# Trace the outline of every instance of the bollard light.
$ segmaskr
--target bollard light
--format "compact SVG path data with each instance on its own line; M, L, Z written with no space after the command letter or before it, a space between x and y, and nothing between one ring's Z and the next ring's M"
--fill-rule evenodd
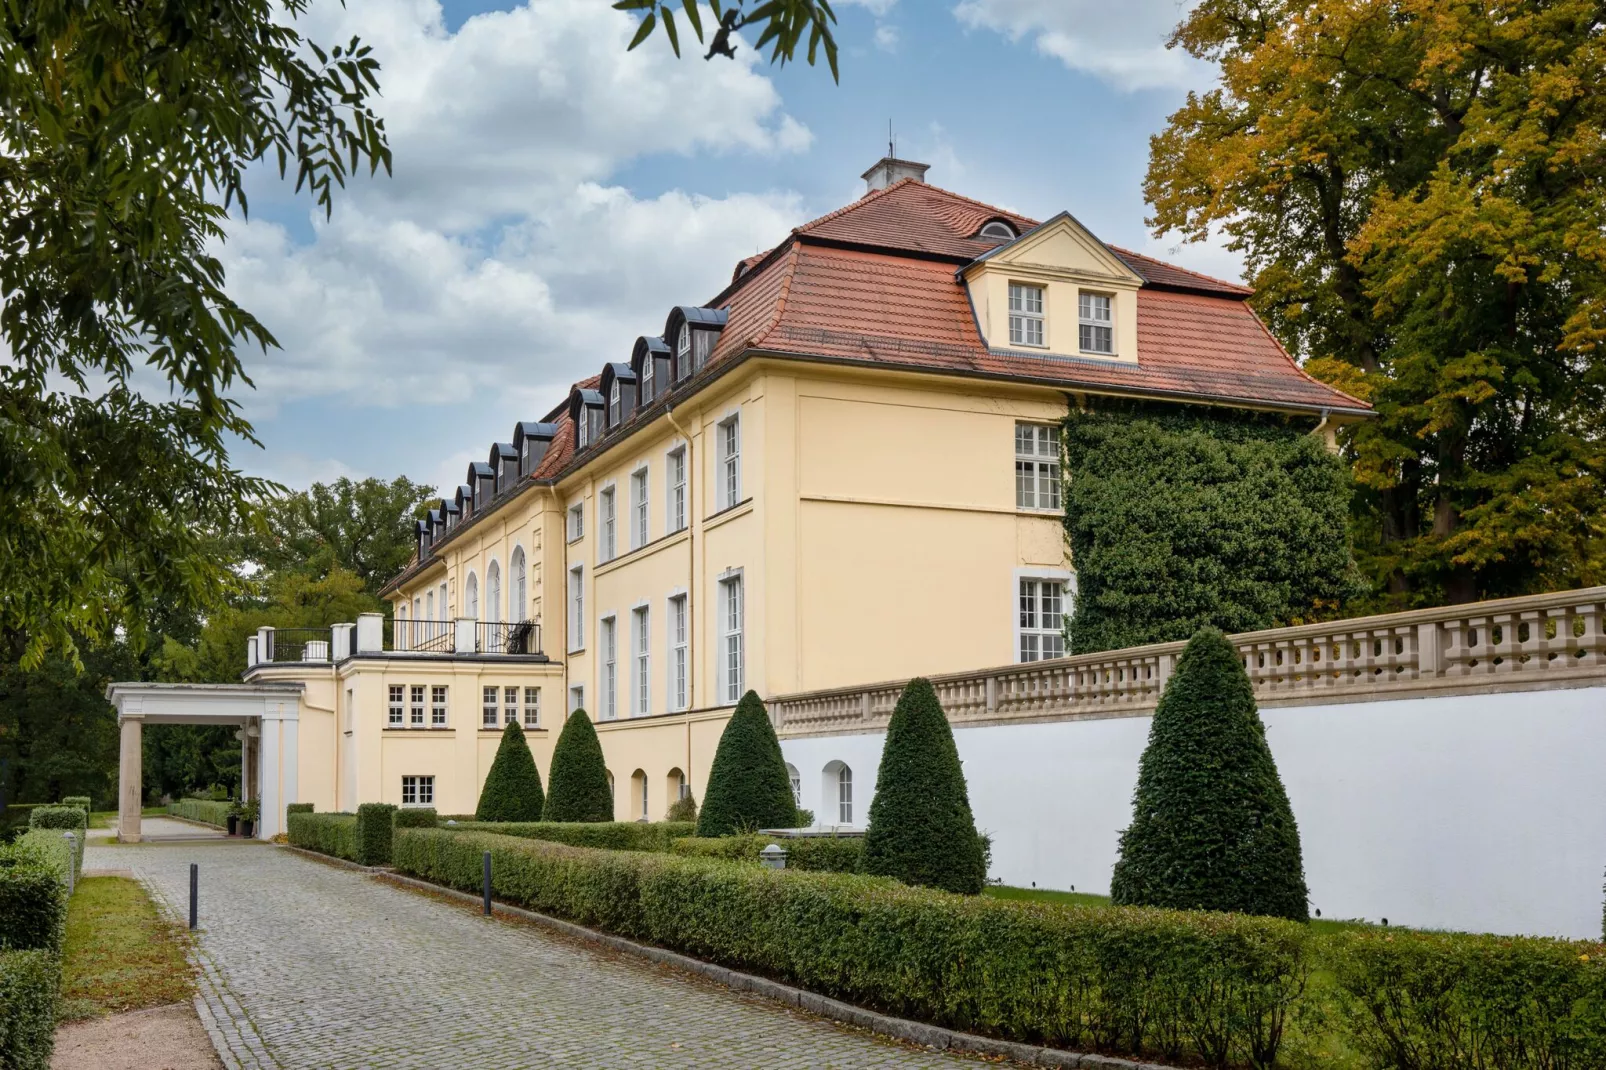
M777 844L772 843L760 851L760 860L765 867L776 869L785 869L788 856L788 852Z
M490 916L492 912L492 856L490 851L485 851L483 855L483 911L485 916Z
M188 927L192 932L197 928L198 908L198 864L192 862L189 867L190 889Z

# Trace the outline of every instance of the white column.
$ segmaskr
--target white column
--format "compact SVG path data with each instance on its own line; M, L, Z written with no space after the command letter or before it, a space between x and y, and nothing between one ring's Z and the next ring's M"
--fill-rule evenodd
M258 775L260 808L255 833L258 838L269 839L279 831L278 825L281 819L284 802L280 795L280 720L270 720L265 716L259 723L259 736L256 753L259 769Z
M119 838L122 842L136 843L141 841L142 781L142 719L125 715L120 719L119 810Z

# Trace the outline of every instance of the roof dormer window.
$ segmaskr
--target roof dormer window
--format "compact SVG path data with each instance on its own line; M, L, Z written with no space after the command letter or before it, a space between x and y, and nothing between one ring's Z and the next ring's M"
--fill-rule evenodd
M983 238L1011 241L1015 239L1017 235L1013 227L1001 220L993 220L984 225L980 231L978 237Z
M682 324L677 335L676 350L676 368L677 378L682 379L686 377L692 369L691 354L691 332L689 326Z
M583 407L579 412L575 420L577 432L579 448L583 449L587 447L590 441L589 430L589 421L586 411Z
M1113 340L1112 297L1106 294L1084 292L1079 293L1079 347L1082 352L1106 355L1114 353Z
M621 419L621 390L619 382L615 381L610 388L608 407L608 418L609 426L617 426Z
M653 397L655 384L654 369L655 362L650 352L643 361L640 376L640 404L644 406L650 403Z
M1045 347L1044 296L1044 287L1012 282L1008 287L1009 327L1010 344L1037 347Z

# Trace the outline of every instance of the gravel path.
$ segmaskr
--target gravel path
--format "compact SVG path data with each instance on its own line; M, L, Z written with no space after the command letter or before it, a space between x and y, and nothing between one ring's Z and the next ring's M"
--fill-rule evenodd
M201 990L198 1009L229 1070L268 1068L355 1070L390 1068L501 1070L531 1067L974 1067L974 1059L902 1046L662 967L558 936L540 928L482 918L476 912L270 846L163 845L90 846L86 866L132 869L180 917L187 908L189 863L200 864Z

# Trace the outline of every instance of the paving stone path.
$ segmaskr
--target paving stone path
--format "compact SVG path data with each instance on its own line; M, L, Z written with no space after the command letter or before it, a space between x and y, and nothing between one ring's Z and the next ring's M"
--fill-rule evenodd
M660 966L527 926L482 918L475 912L271 846L215 845L89 846L86 866L131 869L179 917L187 910L189 863L199 863L202 978L197 1006L229 1070L376 1070L394 1068L493 1070L538 1067L977 1067L975 1059L903 1046Z

